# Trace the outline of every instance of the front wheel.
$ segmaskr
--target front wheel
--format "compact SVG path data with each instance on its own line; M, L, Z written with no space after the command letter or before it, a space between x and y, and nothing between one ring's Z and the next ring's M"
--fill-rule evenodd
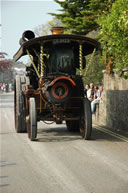
M28 135L28 136L32 142L33 141L36 139L37 135L37 122L36 107L35 98L30 98L29 101L29 121L27 125Z
M86 140L90 139L92 131L92 119L91 106L90 102L86 97L83 101L83 105L81 114L80 125L80 132L82 137Z

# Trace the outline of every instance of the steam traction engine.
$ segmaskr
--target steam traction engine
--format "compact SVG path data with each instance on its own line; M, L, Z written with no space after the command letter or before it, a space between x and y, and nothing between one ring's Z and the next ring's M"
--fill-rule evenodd
M20 40L20 44L21 46L17 53L14 56L14 60L17 61L21 57L25 55L29 56L31 63L29 66L26 66L26 76L16 76L15 81L15 90L14 99L15 103L14 107L15 115L15 124L16 132L28 132L28 136L32 141L36 139L37 135L37 121L53 121L57 124L61 124L65 120L68 131L79 131L84 139L89 139L91 135L92 129L92 116L91 112L90 103L86 97L84 97L84 90L82 78L82 71L86 64L85 60L85 56L93 52L94 49L98 49L99 45L97 41L83 36L62 34L58 34L43 36L36 38L32 31L25 31L22 36ZM76 69L79 69L80 75L76 75Z

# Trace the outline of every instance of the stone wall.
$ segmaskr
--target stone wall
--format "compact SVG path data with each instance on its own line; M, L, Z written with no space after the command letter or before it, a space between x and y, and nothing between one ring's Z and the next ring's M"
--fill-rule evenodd
M104 90L103 103L100 104L96 111L96 115L93 115L93 123L100 125L104 125L115 130L123 130L128 131L128 81L118 77L116 74L109 76L105 74L104 77Z

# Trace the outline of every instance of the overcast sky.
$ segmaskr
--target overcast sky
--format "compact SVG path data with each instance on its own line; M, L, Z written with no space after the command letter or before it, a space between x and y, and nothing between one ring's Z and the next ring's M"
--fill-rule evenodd
M8 53L10 59L11 58L12 59L14 55L19 48L20 47L19 43L19 39L21 38L23 32L28 29L32 30L36 27L42 24L46 24L48 21L52 20L52 16L49 15L48 12L52 12L57 13L57 10L60 9L59 4L56 3L52 0L42 0L38 1L22 0L23 1L18 0L14 1L10 0L0 0L0 7L1 11L0 18L0 24L2 24L2 26L0 30L0 51Z

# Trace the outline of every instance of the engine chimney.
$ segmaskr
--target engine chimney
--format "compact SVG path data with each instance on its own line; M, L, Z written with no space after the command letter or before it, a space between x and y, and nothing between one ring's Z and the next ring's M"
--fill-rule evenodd
M63 34L64 32L64 27L54 27L56 26L52 27L51 31L53 35L56 34Z

